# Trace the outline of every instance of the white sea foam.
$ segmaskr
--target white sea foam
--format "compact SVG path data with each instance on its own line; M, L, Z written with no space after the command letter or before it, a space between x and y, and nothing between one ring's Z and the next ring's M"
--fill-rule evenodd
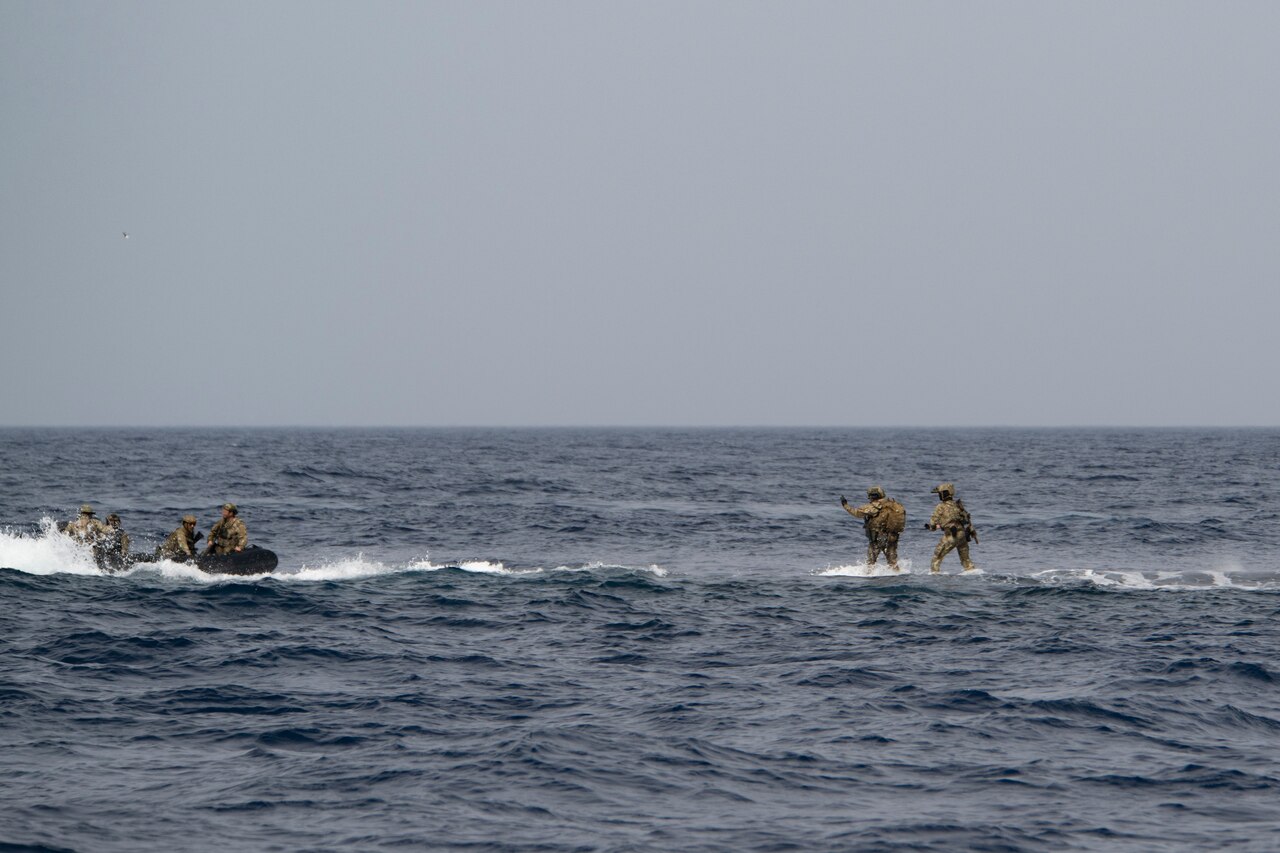
M116 573L128 576L142 576L153 574L169 579L191 581L213 584L230 581L242 581L253 577L226 575L217 575L204 572L192 564L161 559L154 562L137 563L124 572Z
M40 523L40 533L26 533L7 530L0 531L0 567L14 568L31 574L45 575L59 573L90 575L104 574L94 562L90 548L59 532L53 518L43 518Z
M360 554L293 568L283 564L275 573L251 576L211 575L189 564L165 560L138 564L119 575L144 577L149 574L177 581L204 583L250 582L267 578L285 582L341 581L404 573L456 570L499 577L518 577L613 570L667 577L670 570L658 565L638 567L606 562L542 567L510 567L499 561L477 560L439 563L425 556L405 563L387 563ZM1050 585L1088 584L1118 591L1280 590L1280 576L1274 571L1245 570L1238 560L1230 559L1202 566L1144 570L1125 568L1057 568L986 572L981 568L968 572L947 571L943 574L1003 581L1022 579ZM89 548L60 533L53 519L43 518L37 531L0 530L0 566L36 575L67 574L91 576L108 575L94 563ZM896 574L884 562L872 566L862 563L828 566L812 573L820 577L882 578L914 575L911 560L903 559Z
M242 582L269 578L289 582L310 582L351 580L393 574L453 569L480 574L515 577L564 572L586 572L611 569L647 573L657 577L667 577L668 570L660 566L632 567L600 562L574 566L534 567L513 568L494 561L470 560L453 563L436 563L425 557L402 564L389 564L358 554L313 565L304 564L296 568L282 566L274 573L245 576L209 574L190 564L164 560L137 564L122 572L113 573L118 576L158 575L165 578L206 583ZM38 575L67 574L102 576L110 574L95 565L90 548L60 533L53 519L43 518L38 532L0 530L0 566Z
M657 577L667 577L669 574L668 570L655 564L644 567L634 567L602 562L594 562L585 565L577 566L561 565L549 570L553 572L585 572L603 570L615 570L631 572L641 572L651 574ZM544 571L540 569L534 571Z
M496 561L472 560L438 564L426 556L403 565L392 565L369 559L361 555L313 566L305 564L296 571L280 570L271 577L294 582L343 580L357 579L382 575L415 572L436 572L444 570L458 570L472 573L504 577L522 577L561 572L585 572L608 569L649 573L661 578L667 576L667 569L654 565L643 568L620 566L599 562L579 566L533 567L512 568Z
M981 567L968 571L944 570L942 574L948 577L985 578L987 582L1003 582L1032 580L1047 585L1069 586L1086 584L1117 591L1200 591L1216 589L1265 590L1280 589L1280 578L1271 572L1260 573L1242 570L1237 562L1200 568L1155 570L1079 568L1044 569L1032 572L987 572ZM912 574L911 561L903 559L900 563L902 571L895 573L881 562L871 567L864 563L832 566L813 572L815 576L869 578L898 577ZM921 572L918 577L932 577L929 573Z
M878 562L872 566L864 562L856 564L830 566L815 573L820 576L865 577L893 577L912 574L912 561L902 558L899 562L899 571L895 572L885 563Z
M1194 591L1217 589L1267 590L1280 588L1280 580L1272 573L1259 574L1241 569L1237 563L1199 568L1154 570L1120 569L1047 569L1031 573L1030 577L1043 583L1055 585L1088 584L1119 591L1157 591L1161 590Z
M293 582L349 580L398 573L408 569L388 565L378 561L365 558L362 553L354 557L336 560L313 566L305 564L293 571L278 571L272 576L281 580Z
M423 571L437 571L445 569L458 569L469 572L481 574L515 576L534 574L542 572L541 568L523 569L508 568L500 562L482 561L462 561L450 564L434 564L428 558L410 565L411 569Z
M445 569L456 569L464 571L485 574L512 576L526 576L557 572L586 572L610 569L648 573L658 577L666 577L669 573L665 568L655 565L644 567L623 566L601 562L595 562L577 566L561 565L549 568L538 567L524 568L510 568L500 562L482 561L463 561L455 563L437 564L425 558L409 565L408 570L429 571L437 571Z

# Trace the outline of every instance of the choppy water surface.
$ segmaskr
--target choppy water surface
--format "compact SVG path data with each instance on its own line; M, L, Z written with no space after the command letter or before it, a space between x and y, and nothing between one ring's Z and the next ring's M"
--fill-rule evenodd
M956 850L1272 850L1280 848L1280 695L1277 691L1280 431L761 430L653 431L0 431L0 475L0 720L0 850ZM239 503L252 540L279 552L282 567L273 577L219 578L168 562L107 576L52 527L86 501L121 516L139 551L153 546L191 511L207 530L223 500ZM935 536L920 529L938 481L955 481L980 530L976 573L926 573ZM901 576L864 567L861 527L838 507L875 481L908 507Z

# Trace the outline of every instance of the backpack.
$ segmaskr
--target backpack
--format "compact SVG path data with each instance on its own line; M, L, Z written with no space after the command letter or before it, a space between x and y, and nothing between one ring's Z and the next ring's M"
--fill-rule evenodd
M895 500L886 499L884 507L877 517L882 531L892 533L901 533L905 530L906 522L906 514L904 506Z

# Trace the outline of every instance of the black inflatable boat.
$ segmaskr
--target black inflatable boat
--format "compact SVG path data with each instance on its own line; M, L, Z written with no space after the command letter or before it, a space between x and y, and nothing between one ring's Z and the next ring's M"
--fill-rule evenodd
M278 566L278 558L274 552L254 545L249 545L242 551L218 555L208 554L197 556L196 566L206 573L233 575L257 575L271 572Z
M278 565L278 557L273 551L251 544L242 551L219 555L209 554L201 554L193 561L187 560L188 564L194 563L200 570L212 574L237 575L245 576L271 573ZM100 564L105 570L113 572L128 568L135 564L155 562L158 558L154 555L130 554L128 561L112 560Z

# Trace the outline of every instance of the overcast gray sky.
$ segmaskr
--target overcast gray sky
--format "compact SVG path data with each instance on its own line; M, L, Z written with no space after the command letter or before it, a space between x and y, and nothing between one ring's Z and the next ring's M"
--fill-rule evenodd
M0 2L0 425L1280 425L1274 330L1280 316L1280 2L659 2Z

